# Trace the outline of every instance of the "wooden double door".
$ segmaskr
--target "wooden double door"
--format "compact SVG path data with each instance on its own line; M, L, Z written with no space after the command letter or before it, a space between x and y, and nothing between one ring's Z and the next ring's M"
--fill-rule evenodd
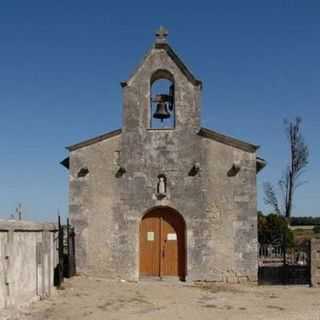
M186 258L185 251L185 224L182 216L172 209L168 208L162 208L158 209L155 209L143 217L140 227L140 276L153 276L157 277L172 276L176 276L183 280L185 279L185 262Z

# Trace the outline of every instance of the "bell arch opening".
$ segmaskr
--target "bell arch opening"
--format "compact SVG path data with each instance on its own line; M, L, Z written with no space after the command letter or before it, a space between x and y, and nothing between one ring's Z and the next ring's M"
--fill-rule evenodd
M151 75L150 84L150 101L149 124L149 129L171 129L175 128L176 121L175 104L175 92L174 79L171 73L165 70L158 70Z
M149 276L162 278L169 277L177 277L184 282L186 275L186 224L184 219L180 213L173 209L168 207L157 207L148 211L143 217L140 224L139 263L139 269L140 278Z

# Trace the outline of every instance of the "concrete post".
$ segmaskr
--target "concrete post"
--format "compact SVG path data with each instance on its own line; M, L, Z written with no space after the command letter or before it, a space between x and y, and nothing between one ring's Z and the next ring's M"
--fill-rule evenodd
M312 239L311 242L311 268L311 286L314 287L320 287L320 239Z

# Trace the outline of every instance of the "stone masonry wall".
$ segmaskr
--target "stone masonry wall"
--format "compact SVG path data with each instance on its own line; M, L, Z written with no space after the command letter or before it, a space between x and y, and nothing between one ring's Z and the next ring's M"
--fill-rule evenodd
M119 135L111 138L83 148L74 151L70 153L70 173L69 177L70 185L70 205L69 209L71 222L75 227L76 254L77 270L81 272L87 272L102 276L112 277L116 271L116 266L114 265L112 253L114 237L117 230L113 219L114 215L113 207L119 197L118 188L118 179L115 175L117 170L116 166L117 156L119 149ZM82 168L88 169L87 175L82 177L77 176Z
M207 164L206 171L202 172L203 178L203 191L207 196L207 200L206 215L203 219L203 223L209 227L202 240L208 243L209 250L206 256L207 258L206 264L195 264L199 266L208 270L201 270L203 274L210 274L210 279L218 281L235 282L244 280L257 281L257 222L256 199L256 155L209 139L203 139L202 143L203 148L207 155ZM234 163L239 163L240 170L237 174L228 176L228 173Z

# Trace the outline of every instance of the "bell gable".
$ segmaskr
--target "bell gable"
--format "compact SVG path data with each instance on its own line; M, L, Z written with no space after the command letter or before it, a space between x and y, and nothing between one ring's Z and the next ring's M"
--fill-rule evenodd
M156 39L154 44L142 62L128 81L122 82L124 112L123 127L124 131L130 131L140 129L170 129L183 130L186 128L197 131L200 129L200 97L202 82L196 78L168 44L166 39L167 33L162 27L156 34Z

